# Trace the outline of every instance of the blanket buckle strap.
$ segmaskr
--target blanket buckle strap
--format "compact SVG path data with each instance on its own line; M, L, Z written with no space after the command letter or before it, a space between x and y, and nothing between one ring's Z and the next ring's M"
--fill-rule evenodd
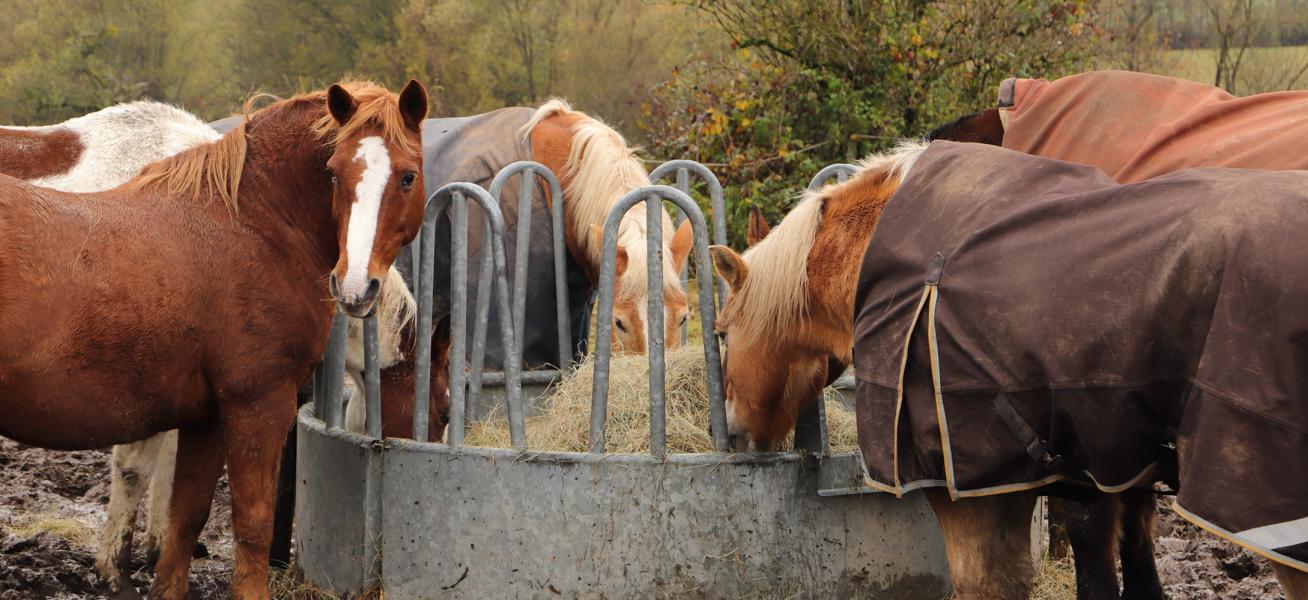
M1026 444L1026 452L1032 460L1040 462L1050 471L1079 480L1081 476L1068 466L1062 455L1050 455L1047 442L1040 437L1024 418L1016 411L1007 395L1000 391L993 399L993 407L996 413L1015 436Z

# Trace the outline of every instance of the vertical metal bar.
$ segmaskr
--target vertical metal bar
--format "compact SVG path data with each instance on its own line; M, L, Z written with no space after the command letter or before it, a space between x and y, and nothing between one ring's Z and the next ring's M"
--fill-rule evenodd
M452 194L452 251L450 315L451 341L449 368L450 416L448 444L457 447L462 444L465 425L466 360L467 277L467 265L468 213L466 199L461 191L455 190Z
M556 312L556 321L558 328L559 360L558 365L561 370L567 370L571 367L574 350L570 318L570 301L567 281L566 234L564 219L564 197L557 178L549 170L542 167L541 176L549 183L551 198L551 214ZM589 232L578 232L579 235L587 235Z
M526 448L525 419L521 389L521 359L514 339L515 333L508 319L501 318L501 339L505 354L504 370L507 393L508 414L511 444L516 448ZM510 315L510 302L507 281L507 262L505 258L505 250L502 219L497 216L498 223L494 232L495 237L493 248L495 259L497 308L500 315ZM493 206L486 206L488 212L499 209ZM489 195L485 196L489 203Z
M364 378L366 410L366 417L365 421L367 434L375 438L380 438L382 434L380 396L380 380L378 328L378 319L375 312L364 319L363 339L364 349Z
M713 244L727 245L726 213L722 185L710 169L695 161L683 160L673 160L656 167L650 174L651 181L658 182L676 171L678 188L689 197L689 186L682 187L681 183L682 171L686 171L698 177L707 184L713 223ZM728 288L724 279L715 277L717 288L717 307L725 305L728 292ZM683 287L688 283L683 277ZM678 214L684 214L683 210Z
M337 308L333 318L332 327L327 350L324 360L327 415L326 423L328 427L341 428L343 419L342 400L342 391L345 363L346 337L349 317Z
M494 243L491 222L488 217L484 222L483 243L479 266L473 341L469 366L468 391L465 400L465 421L470 422L477 420L477 405L482 391L490 302L496 283L492 278L493 252L488 252L486 244Z
M685 167L676 169L676 188L683 192L688 196L690 195L689 170ZM682 265L679 273L682 290L689 290L689 260ZM680 327L680 340L682 345L687 344L688 334L688 323ZM675 225L680 228L681 223L686 219L685 214L679 207L676 207L676 213L677 217Z
M313 410L314 416L325 422L325 392L324 369L321 361L314 369L311 382Z
M665 337L663 297L663 238L662 219L664 215L662 203L658 195L651 194L646 199L647 286L648 309L647 318L647 351L649 363L650 433L651 454L662 460L666 455L665 360Z
M520 357L525 343L526 282L529 257L534 175L533 168L527 168L522 171L520 180L515 247L516 252L512 285L513 319L514 330Z
M421 278L417 280L422 293L418 299L417 332L431 332L434 304L434 266L435 224L429 202L429 206L423 228L420 234L422 238L421 253L419 257ZM432 335L421 335L416 336L418 341L415 357L416 366L413 435L416 441L426 441L428 437L428 412L429 408L432 347Z

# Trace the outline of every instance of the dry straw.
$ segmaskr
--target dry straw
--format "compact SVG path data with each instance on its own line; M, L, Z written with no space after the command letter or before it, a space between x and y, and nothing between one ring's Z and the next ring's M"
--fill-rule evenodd
M666 376L667 449L669 453L701 453L714 451L709 431L709 410L703 349L697 345L667 351L665 358ZM537 415L526 419L527 445L531 450L586 452L588 444L591 390L594 372L593 362L587 360L551 389ZM648 357L635 355L613 356L610 371L606 433L606 451L613 453L649 453ZM831 444L835 450L849 450L857 447L854 414L835 399L833 391L828 391L827 413ZM472 425L465 438L465 445L485 447L506 447L511 444L502 410ZM791 447L789 438L782 449Z

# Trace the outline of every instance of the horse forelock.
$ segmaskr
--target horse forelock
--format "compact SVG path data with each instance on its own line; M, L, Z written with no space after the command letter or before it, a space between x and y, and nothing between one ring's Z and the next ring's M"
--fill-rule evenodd
M313 131L321 138L326 139L330 136L333 144L339 144L367 130L378 129L388 145L396 146L406 152L417 153L418 147L411 139L399 107L398 95L375 83L364 81L338 83L359 103L348 124L340 125L327 111L313 124ZM320 101L325 110L326 92L320 91L304 96Z
M808 264L822 224L824 210L827 206L866 201L861 192L870 181L879 184L891 180L895 181L894 188L905 178L927 146L927 142L919 140L901 140L891 151L872 155L858 163L858 173L848 181L816 190L806 191L797 205L765 238L744 253L743 258L749 271L739 290L733 293L723 320L730 325L733 338L740 340L755 340L765 335L776 335L797 323L809 309ZM820 260L834 260L836 257L816 257Z

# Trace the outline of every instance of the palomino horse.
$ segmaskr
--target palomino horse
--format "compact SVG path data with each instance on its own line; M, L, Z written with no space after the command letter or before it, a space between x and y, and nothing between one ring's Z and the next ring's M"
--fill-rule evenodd
M1001 84L998 107L963 117L933 131L928 139L987 143L1041 156L1096 166L1124 184L1196 166L1268 169L1308 169L1308 155L1299 149L1308 131L1308 122L1300 117L1308 107L1308 91L1281 92L1237 98L1216 87L1186 80L1124 71L1095 71L1055 80L1010 79ZM1129 490L1119 495L1098 495L1082 490L1074 493L1090 502L1066 504L1068 535L1076 558L1078 598L1116 598L1118 591L1113 549L1121 532L1122 596L1132 598L1162 598L1154 559L1152 536L1156 495L1145 490ZM1060 503L1050 502L1051 520Z
M449 182L466 181L488 188L499 170L517 161L535 161L546 166L559 177L563 193L564 225L568 263L569 313L574 329L585 324L587 301L598 284L599 246L598 234L612 206L628 191L651 183L642 164L620 134L599 120L573 110L557 98L537 108L513 107L473 116L428 120L424 125L425 179L429 193ZM518 215L518 185L509 185L502 191L501 208L504 216L509 273L513 272L517 243L527 243L530 266L527 274L525 330L522 337L524 366L534 368L575 358L558 356L550 207L555 200L539 187L530 215ZM617 347L629 352L644 352L650 332L646 331L646 218L643 205L636 206L622 222L619 233L613 339ZM662 217L666 330L660 333L671 348L680 345L679 327L688 319L688 303L678 277L692 246L688 222L674 233L670 218ZM483 220L478 210L469 213L469 265L476 265L482 242ZM495 335L487 338L487 367L498 368L503 356ZM442 219L437 230L437 248L450 248L450 221ZM532 219L530 240L517 240L516 225L521 218ZM437 275L437 299L449 302L449 277ZM449 273L450 256L438 251L436 273ZM408 276L407 252L396 262ZM573 339L584 345L585 332L573 330ZM490 330L494 332L498 316L492 307ZM470 283L478 277L478 268L469 268ZM446 314L448 306L437 305L435 315Z
M0 272L9 292L0 295L0 324L10 332L0 344L0 433L24 443L59 449L95 448L142 439L169 429L179 429L177 461L189 467L177 471L153 598L185 598L191 550L206 519L214 486L225 462L233 491L236 554L233 595L239 598L267 598L267 558L278 456L295 411L294 391L306 380L326 345L332 312L323 283L346 313L361 316L373 308L385 272L402 245L417 235L423 209L420 128L428 106L425 88L412 81L399 96L371 84L349 84L275 103L248 116L247 122L215 143L201 145L151 166L125 186L97 194L65 194L0 177L0 201L4 202Z
M919 143L907 143L893 153L871 157L860 165L860 172L847 183L810 193L770 234L741 257L725 247L713 247L715 265L733 290L717 326L727 341L725 364L729 427L735 442L768 450L792 423L799 406L813 397L822 384L829 355L846 362L853 358L855 294L862 258L884 209L926 147ZM928 486L925 491L942 526L956 594L961 598L1027 598L1032 572L1029 557L1029 520L1035 496L1032 491L951 500L948 490ZM1290 598L1308 598L1305 574L1279 562L1273 565ZM900 444L887 440L869 441L860 434L866 453L869 442L884 448L900 448ZM897 362L882 368L899 369L902 377L904 365ZM860 413L860 429L864 429L864 416ZM1184 461L1179 473L1188 473Z

